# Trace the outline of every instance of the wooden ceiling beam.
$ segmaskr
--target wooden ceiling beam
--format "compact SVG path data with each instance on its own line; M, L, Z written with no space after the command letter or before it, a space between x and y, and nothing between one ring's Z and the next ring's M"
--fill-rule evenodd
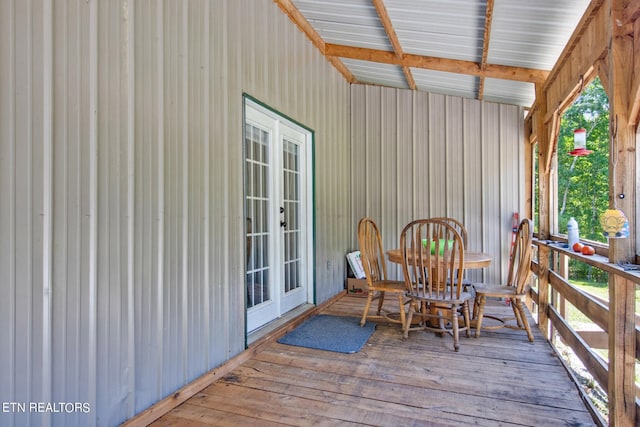
M396 57L400 59L403 57L404 53L396 34L392 23L389 17L385 6L382 0L372 0L374 6L389 40L394 50ZM401 65L404 74L408 85L412 90L416 90L416 84L410 69L406 65Z
M317 49L324 54L325 50L325 43L321 36L316 31L292 2L291 0L273 0L278 6L290 19L310 40Z
M434 57L409 54L404 54L402 58L398 58L393 52L364 48L331 44L326 43L325 48L325 54L332 56L403 66L469 75L534 83L541 83L545 81L549 71L517 67L489 64L484 65L486 70L482 70L480 64L475 62Z
M486 5L485 18L484 32L482 52L482 56L480 66L481 71L486 71L488 53L492 22L494 2L494 0L488 0ZM481 76L480 79L478 91L478 99L481 100L483 99L484 86L485 80L484 76Z
M333 44L325 44L325 54L338 57L353 59L396 65L401 65L402 59L397 57L394 52L385 51L373 49Z
M273 0L278 6L289 18L310 40L313 44L322 54L326 56L329 61L343 76L349 83L354 83L356 79L339 58L327 55L325 49L326 44L322 38L292 2L291 0Z
M554 103L557 105L565 99L571 87L568 84L561 89L549 89L553 86L562 85L567 81L577 82L584 71L577 68L570 77L565 76L558 80L558 75L562 72L566 73L568 69L575 68L571 64L579 60L589 65L584 66L585 69L594 64L596 60L606 54L607 46L603 43L599 43L602 47L596 48L587 44L585 40L585 33L589 33L592 26L597 26L601 25L601 11L604 0L592 0L585 12L577 27L568 41L550 73L547 80L544 84L544 88L545 92L553 92L553 97L549 97L548 101L550 104L547 110L550 115L554 107ZM588 36L595 37L593 41L605 41L603 34L597 32ZM590 52L593 58L582 58L582 54ZM587 45L588 49L582 46Z

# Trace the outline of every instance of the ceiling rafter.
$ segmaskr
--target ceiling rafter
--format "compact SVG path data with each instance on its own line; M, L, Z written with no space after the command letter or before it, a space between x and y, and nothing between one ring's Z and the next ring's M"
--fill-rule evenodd
M504 40L512 30L501 19L498 23L496 9L503 16L502 4L491 0L487 0L484 8L475 12L466 11L462 18L466 25L485 24L476 30L483 31L482 42L469 39L477 35L464 34L456 35L454 31L444 27L433 33L410 29L421 23L413 19L410 8L403 7L397 11L399 21L395 22L395 9L386 8L391 4L390 0L372 0L348 6L344 18L340 12L341 1L337 0L272 0L308 38L318 50L343 76L347 82L408 88L418 90L415 79L419 69L438 71L443 75L432 75L433 84L442 83L444 93L462 93L480 100L488 99L530 107L522 102L531 99L530 86L524 84L508 85L506 81L539 85L547 89L557 77L557 63L551 68L548 53L560 47L551 43L548 47L536 45L535 31L527 27L522 34L523 40ZM633 24L640 15L640 0L625 0L623 4L618 27L614 29L616 36L629 36L638 31ZM586 9L576 30L557 60L565 63L571 56L571 41L578 37L584 21L594 18L589 13L608 0L571 0L571 4L584 5ZM415 54L407 53L401 29L409 32L407 44L412 46L425 39L425 50ZM540 0L551 10L566 10L570 19L577 19L570 14L577 9L565 4L555 5L556 0ZM476 87L465 87L467 79L456 80L450 73L477 77ZM452 48L468 49L464 57L448 52L445 44L453 39ZM552 36L558 29L554 23L541 22L543 30ZM533 46L532 56L536 61L523 60L527 53L516 50L527 49L528 44ZM541 20L546 19L537 8L533 18ZM467 46L456 45L456 36L460 41L467 37ZM496 79L496 85L487 86L487 78ZM515 47L512 59L504 56ZM640 102L631 109L640 113ZM436 8L448 8L443 0ZM397 67L379 67L374 63L391 65ZM496 50L496 56L489 55L489 49ZM474 46L478 58L471 57ZM360 60L362 64L351 63L351 59ZM514 13L514 8L507 8L507 14ZM403 71L403 76L396 73L398 68ZM455 58L471 58L465 60Z
M481 65L476 62L443 58L409 54L404 54L402 58L397 58L395 52L325 43L325 54L331 56L403 66L477 76L533 83L540 83L545 81L549 72L544 70L489 64L485 64L485 69L481 70Z
M487 61L491 28L493 16L493 12L494 0L488 0L487 2L485 16L484 35L483 39L482 56L480 66L481 71L485 71L487 66ZM485 77L481 75L479 81L478 95L478 99L482 101L484 94L484 89Z
M349 83L354 83L356 80L352 73L347 68L338 57L328 56L325 51L325 42L312 26L300 12L291 0L273 0L278 6L289 18L310 40L313 44L343 76Z
M382 0L372 0L374 6L385 31L397 58L402 59L404 55L404 53L394 29L385 6ZM416 84L411 71L408 66L400 64L406 79L408 85L412 90L416 90Z

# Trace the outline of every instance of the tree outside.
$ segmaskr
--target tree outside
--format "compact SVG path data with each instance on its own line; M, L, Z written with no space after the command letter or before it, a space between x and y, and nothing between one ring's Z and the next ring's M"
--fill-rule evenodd
M558 170L558 224L560 233L566 234L568 221L572 216L578 222L581 240L588 240L606 243L599 221L600 215L608 208L609 182L608 178L610 141L609 124L609 100L600 81L598 77L585 87L580 96L562 116L557 152ZM586 128L587 142L587 149L593 151L589 156L576 157L569 154L574 149L574 129ZM579 277L586 273L590 275L594 272L583 265L583 267L574 266L576 270L585 271L574 271Z

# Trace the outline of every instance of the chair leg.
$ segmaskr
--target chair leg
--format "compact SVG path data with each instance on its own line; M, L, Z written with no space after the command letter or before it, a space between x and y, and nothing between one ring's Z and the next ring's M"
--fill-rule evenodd
M386 292L382 291L379 293L378 302L377 315L380 315L381 313L385 295L385 293Z
M436 311L438 323L439 328L444 332L446 328L445 320L442 309L437 309Z
M476 295L473 300L473 311L472 318L475 319L476 319L478 315L479 303L479 297Z
M412 300L409 304L408 317L406 318L403 330L403 336L405 339L408 338L408 331L413 319L414 310L417 312L418 307L415 301Z
M397 296L399 304L400 312L400 319L403 332L404 330L406 319L405 309L404 307L403 294L398 292Z
M523 325L522 317L517 303L518 299L513 298L511 299L510 300L510 304L512 308L516 322L517 327L520 328L524 328Z
M366 323L366 319L368 314L368 312L372 303L373 297L373 291L369 290L367 297L367 299L361 321L360 323L361 327L364 327Z
M486 297L483 295L479 296L477 296L477 305L476 328L476 335L475 333L476 338L479 338L480 336L484 312Z
M470 312L468 300L463 303L462 311L463 309L463 314L466 330L466 335L467 337L471 337L471 333L470 328L471 330L470 317Z
M454 305L451 310L451 317L452 329L454 344L454 349L456 352L459 351L459 325L457 309L456 309Z
M532 344L534 342L534 338L524 310L524 306L521 299L516 299L515 302L521 318L523 325L523 326L526 331L529 340Z

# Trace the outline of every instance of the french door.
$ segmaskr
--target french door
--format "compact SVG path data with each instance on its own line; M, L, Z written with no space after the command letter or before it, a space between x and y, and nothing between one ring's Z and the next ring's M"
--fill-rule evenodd
M245 127L244 131L245 173L246 247L247 332L253 331L294 308L311 300L310 258L311 254L310 230L311 218L308 200L310 180L308 174L310 170L308 153L311 140L310 132L267 109L247 99L245 103Z

